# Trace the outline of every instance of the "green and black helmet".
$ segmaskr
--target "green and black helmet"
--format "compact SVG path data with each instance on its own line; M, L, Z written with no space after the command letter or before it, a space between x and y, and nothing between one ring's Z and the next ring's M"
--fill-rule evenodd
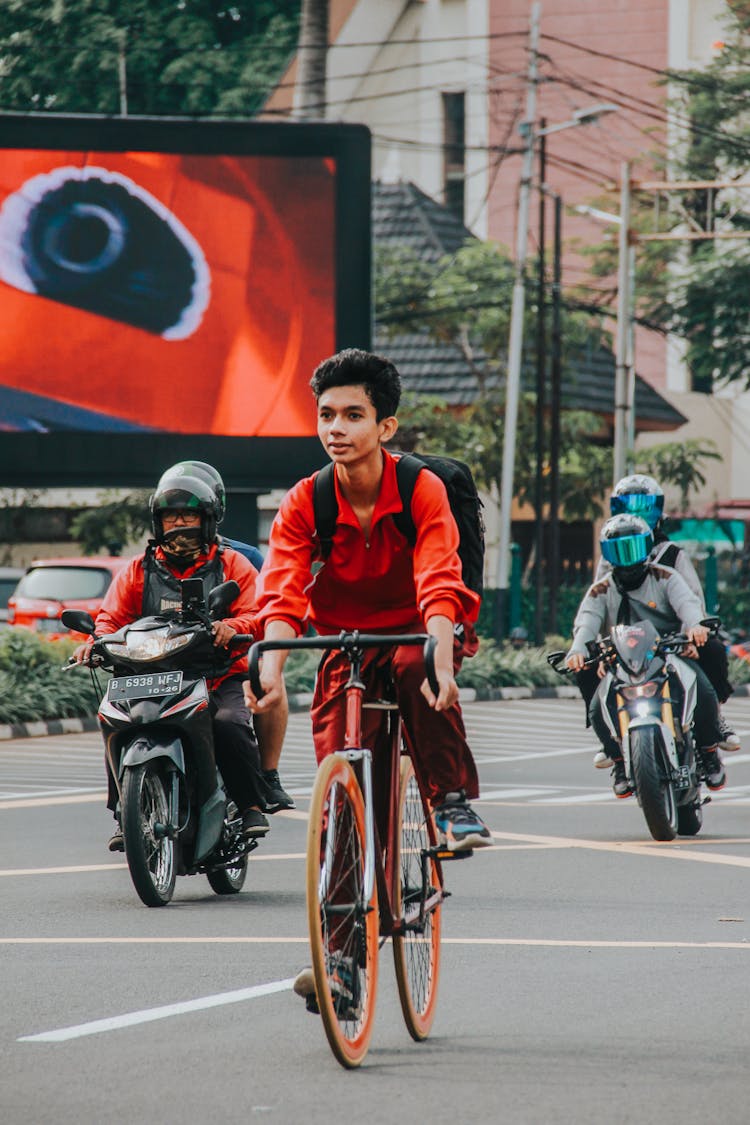
M218 507L217 524L221 523L224 517L226 509L226 492L223 480L217 469L205 462L194 460L188 460L177 463L164 471L157 489L163 480L168 477L172 479L180 476L195 478L205 481L213 490L217 500Z

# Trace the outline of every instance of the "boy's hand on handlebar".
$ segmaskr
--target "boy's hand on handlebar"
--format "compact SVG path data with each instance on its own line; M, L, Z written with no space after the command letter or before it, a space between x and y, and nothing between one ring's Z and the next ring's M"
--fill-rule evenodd
M571 653L566 657L565 664L568 669L574 672L578 672L583 668L585 661L585 656L580 653Z
M284 696L284 681L282 672L268 671L261 665L260 676L261 684L264 693L261 698L257 698L253 692L249 682L243 682L243 690L246 704L253 713L261 713L281 702Z
M237 631L223 621L219 620L212 623L212 631L214 639L214 645L218 647L227 646Z
M426 679L422 682L420 690L431 707L439 712L449 709L459 700L459 690L452 671L441 670L436 667L436 674L440 693L436 697Z

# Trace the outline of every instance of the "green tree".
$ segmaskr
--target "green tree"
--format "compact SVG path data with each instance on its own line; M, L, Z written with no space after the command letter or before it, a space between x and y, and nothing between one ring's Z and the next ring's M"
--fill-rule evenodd
M253 115L283 70L295 46L300 0L234 0L230 5L219 0L2 0L0 7L0 107L5 110L119 114L127 106L127 114L158 115Z
M118 554L129 544L140 539L150 528L150 518L148 504L148 491L137 490L124 496L119 496L106 492L102 493L98 507L81 511L71 522L71 532L85 554L95 554L103 549L113 554Z
M664 325L687 340L687 359L696 389L710 391L717 383L739 381L750 386L750 366L747 356L750 339L750 306L746 298L750 287L750 241L720 239L690 244L668 304L660 311ZM731 3L726 8L724 42L706 69L682 72L671 77L680 89L672 104L681 119L690 121L688 134L674 155L673 177L694 181L746 181L750 146L750 9L747 4ZM712 226L723 232L750 233L750 193L729 187L718 191L710 201L703 190L686 193L675 205L675 218L688 224L693 217L705 228L708 209L713 211Z
M387 247L376 254L376 319L390 333L425 332L457 349L476 381L476 401L456 412L437 399L407 399L400 411L402 442L426 451L441 449L470 463L479 485L489 491L500 488L502 476L505 353L507 345L513 276L513 264L501 248L473 239L453 254L431 264L403 247ZM599 420L589 412L564 410L561 419L561 500L569 518L594 518L602 512L599 499L611 478L611 450L590 437L602 430ZM514 482L516 498L534 507L536 464L535 430L536 396L526 390L519 411ZM590 340L601 342L600 325L585 312L566 314L563 359L569 361ZM526 354L533 357L537 313L531 300L526 322ZM548 477L549 463L542 468Z

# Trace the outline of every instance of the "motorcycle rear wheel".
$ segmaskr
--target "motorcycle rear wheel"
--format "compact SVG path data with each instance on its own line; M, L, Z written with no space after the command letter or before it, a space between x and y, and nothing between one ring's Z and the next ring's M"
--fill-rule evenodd
M660 841L673 840L678 833L678 812L672 785L665 776L668 767L664 749L654 730L647 727L630 729L630 753L633 779L645 820L653 838Z
M126 858L134 886L142 902L149 907L165 906L171 900L176 882L176 841L167 836L156 835L155 825L167 826L169 819L169 805L165 781L157 762L152 761L126 770L122 790L122 822Z
M239 893L242 889L247 875L247 858L242 863L230 868L221 868L205 871L208 881L213 891L219 895L231 895Z

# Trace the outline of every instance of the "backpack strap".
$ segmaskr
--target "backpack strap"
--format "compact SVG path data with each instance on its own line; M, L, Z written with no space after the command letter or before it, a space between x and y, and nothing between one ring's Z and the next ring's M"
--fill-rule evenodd
M670 542L654 561L661 565L674 569L680 549L675 543Z
M417 535L411 509L412 498L417 478L422 469L427 467L424 461L412 454L401 454L396 463L396 472L398 488L403 507L402 511L393 515L393 523L413 548L416 541Z
M316 537L319 543L322 556L325 560L330 555L336 524L338 509L334 478L334 464L330 462L315 474L313 485L313 503ZM417 536L411 510L412 497L417 478L422 469L427 467L424 461L412 454L401 454L396 461L396 474L399 493L404 510L393 515L393 522L401 534L406 538L410 545L414 546Z
M331 552L338 511L338 506L335 489L334 475L334 464L330 462L315 474L313 485L313 503L315 527L315 532L320 548L323 559L327 559Z

